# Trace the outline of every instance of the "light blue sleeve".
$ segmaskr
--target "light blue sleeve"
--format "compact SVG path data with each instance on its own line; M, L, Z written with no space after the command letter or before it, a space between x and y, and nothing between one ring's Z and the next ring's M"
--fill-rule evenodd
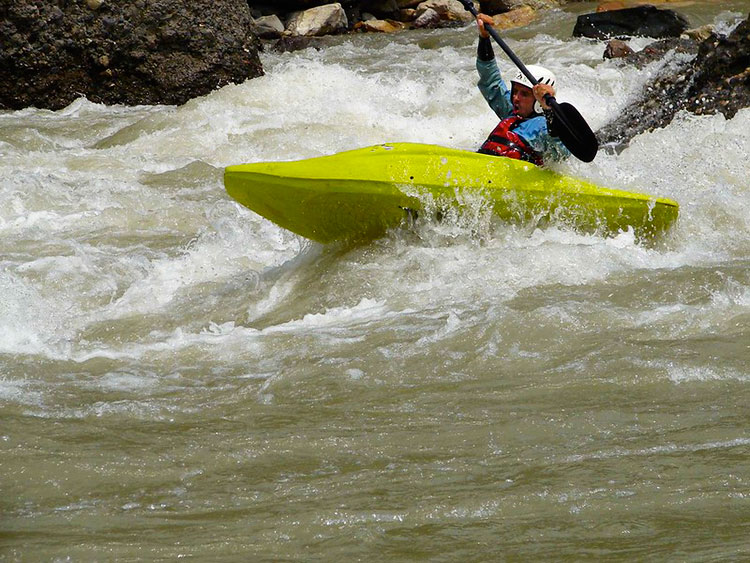
M525 139L534 150L542 154L545 160L562 160L570 156L570 152L557 137L552 137L548 131L546 119L542 115L522 122L515 131Z
M479 76L478 86L480 91L488 103L490 107L496 114L501 119L509 116L512 111L512 106L510 98L510 93L502 77L499 69L495 60L483 61L477 59L476 65Z

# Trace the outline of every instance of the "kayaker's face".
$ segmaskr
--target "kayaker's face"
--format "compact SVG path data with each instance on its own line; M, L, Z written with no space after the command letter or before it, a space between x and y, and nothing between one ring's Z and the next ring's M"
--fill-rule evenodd
M534 104L536 100L533 94L532 89L527 86L517 83L513 83L512 87L511 98L515 114L525 118L531 116L534 112Z

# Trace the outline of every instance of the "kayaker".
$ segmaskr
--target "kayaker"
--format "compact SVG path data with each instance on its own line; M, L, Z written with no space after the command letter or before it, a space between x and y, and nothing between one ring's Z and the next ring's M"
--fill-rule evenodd
M492 109L501 120L477 152L524 160L541 166L545 160L560 160L568 157L570 153L555 134L555 115L544 101L544 94L555 95L555 77L552 72L541 66L529 65L528 69L538 82L534 87L520 71L511 79L511 92L506 86L496 62L491 42L485 24L493 25L492 17L481 13L477 17L479 40L476 65L480 77L478 87Z

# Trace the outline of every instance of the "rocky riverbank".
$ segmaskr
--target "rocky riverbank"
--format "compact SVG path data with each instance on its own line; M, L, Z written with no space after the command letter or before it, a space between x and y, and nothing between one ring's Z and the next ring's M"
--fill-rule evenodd
M695 114L712 114L721 113L728 118L733 117L741 108L750 107L750 14L747 19L740 23L731 33L724 37L712 33L703 41L687 38L657 42L638 53L632 53L623 58L623 64L641 64L654 56L647 53L651 51L658 56L671 49L695 54L694 58L682 63L673 62L653 81L647 84L640 96L615 120L597 132L600 142L616 150L624 148L633 137L641 133L668 125L678 112L685 110Z
M20 109L30 106L60 110L82 95L94 102L109 104L180 104L229 83L237 83L264 74L258 53L263 47L258 37L279 40L278 49L305 47L311 38L335 33L397 31L409 28L434 27L461 24L472 18L458 0L344 0L340 3L315 0L287 0L259 3L242 0L122 0L84 0L67 3L37 2L33 0L16 0L0 4L0 109ZM510 25L520 25L529 19L533 11L530 6L552 6L568 0L488 0L482 8L489 13L503 13Z
M312 37L337 33L360 32L398 32L402 30L447 27L464 24L474 19L458 0L345 0L335 3L328 3L324 0L290 1L270 4L252 3L251 9L254 19L254 25L258 36L266 40L281 39L279 43L282 47L287 43L300 45L300 40L282 41L289 38ZM536 19L540 10L563 6L573 0L475 0L474 5L482 12L494 16L496 27L503 29L525 25Z
M19 109L30 106L60 110L80 96L106 104L180 104L229 83L238 83L263 74L258 52L264 48L287 49L305 47L322 34L369 32L394 32L412 28L463 25L472 18L458 0L344 0L338 4L320 0L284 0L264 3L241 0L127 0L115 3L109 0L86 0L61 5L24 0L16 0L0 6L0 109ZM726 37L715 36L710 30L686 31L687 22L672 9L633 6L634 1L601 3L595 13L581 15L574 34L601 39L606 57L621 57L621 64L643 64L675 49L692 56L668 67L619 118L596 133L604 145L622 147L637 133L668 124L676 113L683 109L697 113L721 112L730 117L740 108L750 106L750 37L747 20ZM570 0L481 0L480 10L493 16L498 28L518 27L533 21L541 10L564 5ZM621 39L631 35L669 36L634 54Z

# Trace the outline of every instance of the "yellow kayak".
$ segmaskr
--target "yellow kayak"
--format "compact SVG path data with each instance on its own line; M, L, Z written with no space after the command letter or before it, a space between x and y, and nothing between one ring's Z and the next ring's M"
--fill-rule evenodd
M566 225L585 232L612 235L632 227L639 238L650 238L668 229L678 217L678 203L668 199L601 187L585 181L567 177L522 161L430 145L407 143L393 143L364 148L321 157L289 162L265 162L230 166L225 169L224 180L227 193L238 202L282 227L307 238L322 243L372 240L381 236L389 229L400 226L408 216L420 212L428 200L456 206L461 194L475 194L486 200L498 217L512 223L557 224Z

